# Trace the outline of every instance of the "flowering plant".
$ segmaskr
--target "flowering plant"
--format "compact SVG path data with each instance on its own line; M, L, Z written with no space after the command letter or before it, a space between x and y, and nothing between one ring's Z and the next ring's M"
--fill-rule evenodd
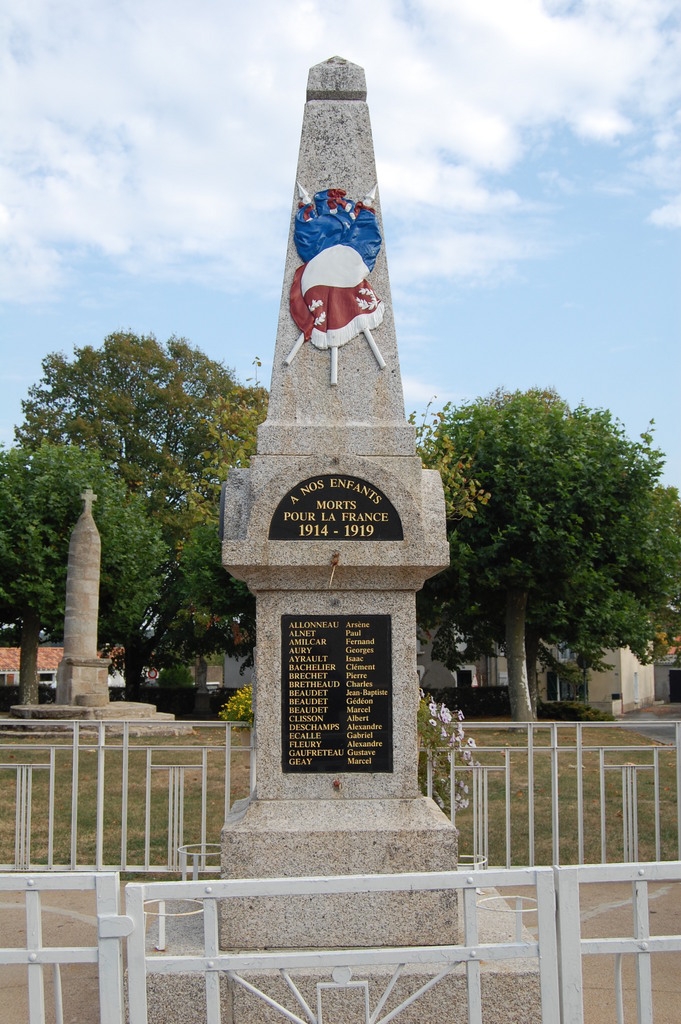
M252 702L252 685L247 685L236 691L222 707L218 713L218 718L225 721L238 721L245 722L252 726L254 720L254 716Z
M472 737L466 738L463 726L464 715L459 709L453 712L443 703L437 703L431 696L420 689L420 703L417 716L417 721L420 749L426 756L419 759L419 780L424 788L427 781L429 762L432 766L432 797L444 811L450 811L451 796L450 773L457 765L468 768L475 766L472 751L476 744ZM468 805L469 785L460 777L456 782L454 793L454 811L465 809Z

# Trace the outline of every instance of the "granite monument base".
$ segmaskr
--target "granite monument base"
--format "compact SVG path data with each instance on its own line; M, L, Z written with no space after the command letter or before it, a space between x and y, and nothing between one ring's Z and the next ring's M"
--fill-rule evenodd
M222 878L268 878L331 875L356 875L455 870L457 862L457 832L447 817L427 798L406 799L344 800L342 796L334 800L256 800L228 819L222 833ZM221 947L227 949L347 948L373 946L452 943L458 940L455 893L423 892L260 897L225 901L221 904Z
M109 703L108 680L108 670L111 663L110 659L97 657L89 658L64 656L59 664L57 676L56 701L59 705L92 706L104 706Z
M321 1007L324 1024L366 1024L365 1002L367 990L370 1010L374 1011L399 962L398 956L395 966L353 967L349 985L333 984L332 970L294 970L292 979L309 1006L317 1012L317 985L322 982ZM481 992L485 1024L540 1024L542 1017L537 959L528 958L495 962L483 960L480 964ZM183 973L174 975L162 974L147 976L148 1024L183 1024L187 1019L196 1024L207 1024L205 979L202 974ZM401 1024L468 1024L466 964L462 963L395 1018ZM284 1017L236 982L220 974L221 1019L225 1024L280 1024ZM436 962L426 965L405 965L382 1011L383 1017L440 972L442 965ZM498 899L499 909L479 915L479 943L513 942L515 938L515 917L504 900ZM272 970L254 970L241 973L244 978L301 1019L305 1015L279 972ZM196 922L194 939L180 935L177 952L201 954L201 917L177 919ZM147 949L152 952L156 938L153 928L147 936ZM174 935L168 931L168 952L175 951ZM524 941L533 942L535 937L523 928L522 935ZM362 988L357 984L365 981L367 985Z

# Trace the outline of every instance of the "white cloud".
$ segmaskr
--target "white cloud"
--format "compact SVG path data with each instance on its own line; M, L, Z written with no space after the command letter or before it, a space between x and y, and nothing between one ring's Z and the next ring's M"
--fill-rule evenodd
M492 190L482 183L479 173L473 168L428 159L416 154L405 167L397 158L389 162L380 161L378 167L381 185L381 195L390 195L396 214L406 220L422 215L422 207L432 208L436 204L440 211L450 211L460 214L496 214L517 210L521 205L521 200L515 191L508 189Z
M410 413L413 408L423 409L433 402L433 409L440 409L445 403L459 401L462 396L443 386L443 382L432 380L428 381L409 375L402 374L402 380L405 403L405 407Z
M675 199L652 212L649 218L650 222L656 226L668 228L681 228L681 193Z
M670 177L681 131L673 115L681 94L678 10L672 0L546 0L414 0L408 5L378 0L368 13L364 2L255 0L249 5L219 5L211 0L198 0L189 7L178 0L109 0L93 5L82 0L11 0L5 15L5 52L0 54L0 199L0 286L4 299L26 301L58 290L83 261L99 257L130 273L254 286L266 274L280 273L307 68L336 52L366 67L384 207L401 205L394 267L414 252L412 272L478 279L546 251L516 215L528 209L528 198L503 181L544 132L566 127L582 139L611 144L631 136L650 140L648 153L637 152L638 173L658 182ZM662 225L674 220L675 203L656 209L650 221ZM424 222L432 225L433 241L413 247ZM442 216L461 217L458 227Z
M451 221L443 223L424 217L421 223L402 230L395 245L391 247L390 261L391 277L396 289L407 287L413 289L415 282L427 282L431 284L445 280L475 283L494 277L497 281L513 272L517 263L539 257L548 251L548 245L530 236L529 231L524 235L521 226L516 230L490 227L476 231L459 230Z
M551 194L574 195L577 191L576 183L562 174L556 169L549 171L540 172L538 177L545 190Z

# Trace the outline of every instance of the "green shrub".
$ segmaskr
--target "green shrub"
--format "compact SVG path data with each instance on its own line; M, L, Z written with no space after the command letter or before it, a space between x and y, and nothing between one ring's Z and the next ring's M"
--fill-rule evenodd
M170 667L161 669L159 676L159 687L176 688L192 687L195 684L190 670L187 666L178 664Z
M236 721L245 722L252 726L254 719L252 700L252 686L248 685L237 690L234 694L222 707L218 713L218 718L225 721Z
M554 702L539 702L536 715L540 719L549 719L565 721L615 721L615 717L610 713L602 711L591 706L577 701L558 701Z

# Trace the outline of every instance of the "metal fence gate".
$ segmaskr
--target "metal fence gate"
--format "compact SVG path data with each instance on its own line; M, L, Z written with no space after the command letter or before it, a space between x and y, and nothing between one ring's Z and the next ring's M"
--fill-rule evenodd
M64 1000L62 982L62 968L69 964L96 964L99 990L91 992L91 999L98 1002L100 1024L124 1024L123 971L122 938L131 932L132 922L120 913L120 882L117 873L15 874L0 875L0 898L4 898L0 910L1 935L0 966L20 966L26 970L28 1024L45 1024L45 1020L54 1020L58 1024L64 1024ZM44 905L50 894L92 892L95 926L92 945L61 945L44 936L45 911L55 909ZM23 923L14 929L7 927L7 915L15 906L4 902L7 897L23 895L24 899L12 912L23 915ZM50 998L45 997L48 986Z
M653 959L660 955L674 955L670 970L681 974L681 933L659 929L651 915L676 885L681 891L681 862L296 879L230 880L130 883L126 886L125 913L121 913L119 877L114 873L18 874L0 875L0 970L19 965L26 972L28 1024L63 1024L73 1013L61 995L61 971L66 964L93 964L99 980L92 996L100 1024L183 1024L188 1019L216 1024L230 1019L224 1008L225 985L235 986L274 1018L301 1024L324 1024L325 1000L330 992L356 993L357 1019L345 1024L381 1024L408 1019L447 1024L447 1011L432 1018L427 1001L432 992L458 980L457 999L465 1005L469 1024L487 1024L498 1019L498 1007L485 998L484 973L503 963L531 963L540 1000L534 1013L528 988L517 989L531 1018L542 1024L585 1024L584 971L587 961L599 960L604 994L615 1006L611 1018L617 1024L650 1024L675 1019L678 1004L658 1015L658 997L653 980ZM366 949L230 952L220 950L218 921L222 905L256 896L389 892L408 894L423 890L457 891L462 911L459 943L448 945ZM88 891L94 896L93 941L79 945L61 944L43 932L43 920L51 896ZM149 939L149 907L171 916L179 903L194 902L199 916L198 946ZM583 900L587 891L618 886L617 919L597 937L586 934L589 916ZM183 983L159 1010L152 982L163 984L175 978ZM503 935L491 939L484 920L490 909L509 920ZM191 1002L185 993L187 978L198 982L199 1002ZM127 945L128 997L126 1008L123 993L123 947ZM23 922L11 932L6 925L8 906ZM634 996L622 981L625 972L634 979ZM376 969L384 973L377 986Z

